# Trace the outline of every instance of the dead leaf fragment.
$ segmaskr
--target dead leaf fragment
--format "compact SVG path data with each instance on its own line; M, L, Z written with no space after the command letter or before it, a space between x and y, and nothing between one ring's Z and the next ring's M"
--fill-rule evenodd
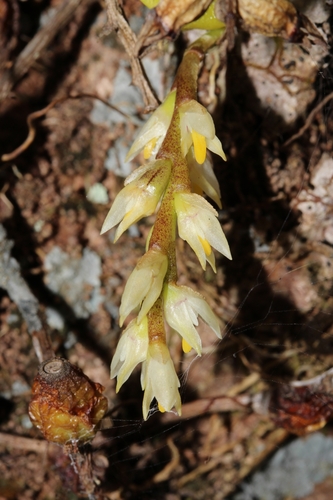
M205 10L206 10L211 2L211 0L182 0L181 2L178 0L161 0L156 8L157 15L161 18L161 23L166 32L177 31L185 24L189 23L199 16Z
M298 116L302 115L315 97L314 82L323 57L327 54L327 50L318 45L313 46L308 57L304 52L299 44L291 44L286 41L281 43L269 37L254 33L250 37L246 44L242 44L242 57L258 97L263 110L271 109L277 116L281 116L286 124L292 124Z
M273 411L272 417L276 424L288 430L288 431L302 436L320 429L324 427L328 421L332 419L333 415L332 398L331 390L332 384L332 368L321 375L306 381L295 381L289 385L285 384L278 387L271 401L271 407Z
M289 39L294 35L298 25L298 14L296 9L288 0L238 0L238 11L244 22L249 30L268 36L280 36Z

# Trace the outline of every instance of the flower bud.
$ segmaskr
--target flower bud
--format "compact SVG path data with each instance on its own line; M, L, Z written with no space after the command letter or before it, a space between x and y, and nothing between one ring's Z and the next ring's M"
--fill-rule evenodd
M160 295L163 285L164 278L166 274L168 266L168 259L165 254L158 250L150 249L139 261L130 276L126 284L122 298L119 312L120 316L120 327L128 315L141 304L142 304L137 320L139 324L142 319L148 312Z
M116 393L121 387L129 377L136 366L140 363L146 360L148 348L148 326L147 317L144 317L140 324L136 320L132 320L122 334L118 343L111 365L111 378L117 377Z

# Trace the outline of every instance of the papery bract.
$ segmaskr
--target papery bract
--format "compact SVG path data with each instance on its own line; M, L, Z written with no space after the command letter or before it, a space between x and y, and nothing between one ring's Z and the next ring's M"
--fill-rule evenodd
M143 415L146 420L148 415L150 404L155 396L161 411L170 411L174 406L179 416L181 413L181 402L178 388L180 384L172 361L167 346L161 342L154 342L149 345L147 359L143 364L141 375L141 384L144 391L143 406Z
M164 278L168 267L168 259L165 254L158 250L150 249L138 262L135 268L131 274L126 284L125 289L123 294L119 311L120 317L120 327L128 315L142 303L141 309L137 319L139 323L155 302L160 295L162 290Z
M170 283L164 286L163 292L164 312L165 318L168 324L183 337L184 340L201 356L201 339L195 327L198 326L198 316L200 316L212 329L219 338L221 338L220 328L218 319L201 294L198 293L186 286L180 286Z
M139 324L136 320L132 320L122 334L119 340L111 365L111 378L117 377L117 381L116 392L118 392L122 385L129 377L136 366L147 358L148 346L148 326L147 317L144 317Z
M232 259L228 243L218 220L216 211L207 201L197 194L191 193L175 193L174 198L175 208L177 216L178 231L181 238L188 242L196 254L204 270L206 267L207 260L215 271L215 258L211 247L213 247L228 258Z
M170 175L171 167L171 162L164 160L158 160L139 168L128 177L125 182L125 186L119 193L115 199L102 227L101 235L118 224L120 224L115 234L115 242L127 228L139 220L143 217L151 215L155 210L165 190Z

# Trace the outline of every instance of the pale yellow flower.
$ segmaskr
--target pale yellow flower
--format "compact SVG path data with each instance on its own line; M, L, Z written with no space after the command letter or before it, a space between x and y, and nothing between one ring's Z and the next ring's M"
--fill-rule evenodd
M206 261L208 261L215 272L215 258L212 250L212 246L228 258L232 259L228 243L217 218L218 215L215 209L203 198L199 195L192 193L176 193L174 196L174 203L177 216L178 231L181 238L188 242L196 254L203 268L206 269Z
M141 308L137 320L139 324L142 319L148 312L160 295L162 290L164 278L168 267L168 259L166 255L160 251L151 248L138 262L135 268L131 274L126 284L125 289L123 294L119 311L120 317L119 324L122 325L127 316L141 304Z
M132 320L120 337L111 365L111 378L117 377L116 393L121 387L129 377L136 366L147 358L148 346L148 324L147 317L144 317L139 325L136 320Z
M144 151L144 158L148 159L152 156L154 157L159 150L171 122L175 104L176 92L175 90L170 92L163 102L154 112L142 128L136 140L135 140L126 157L126 161L130 161L132 159L142 150Z
M143 407L143 414L145 421L148 416L150 404L154 397L157 400L160 411L171 411L174 406L179 416L181 413L181 401L178 389L180 385L176 372L167 347L164 343L154 342L149 345L148 349L147 360L142 364L141 381L142 389L144 390Z
M192 152L192 147L187 156L187 160L188 164L191 183L192 187L192 191L198 194L202 194L203 192L208 196L222 209L221 196L219 184L214 172L211 161L207 156L202 165L197 162Z
M198 326L198 316L200 316L212 329L219 338L221 338L219 320L205 300L202 295L185 286L180 286L170 283L165 286L163 291L164 313L167 323L176 331L181 335L184 341L183 346L185 352L189 351L188 346L192 347L200 356L202 346L200 337L195 327Z
M222 144L215 134L215 128L213 120L206 108L194 100L190 100L179 107L180 118L181 144L182 153L185 157L193 144L196 161L200 164L204 163L206 156L206 148L219 155L222 159L226 160L225 154L222 148Z
M115 199L102 227L101 235L118 224L119 224L117 231L116 230L114 241L116 241L129 226L135 223L143 217L151 215L155 210L166 188L169 178L171 170L171 162L164 160L157 160L139 168L128 177L125 182L125 186L119 193Z

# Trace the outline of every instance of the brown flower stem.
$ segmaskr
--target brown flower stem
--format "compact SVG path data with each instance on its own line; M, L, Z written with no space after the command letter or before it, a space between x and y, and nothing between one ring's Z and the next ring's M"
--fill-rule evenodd
M185 51L183 59L180 65L174 82L173 87L177 89L175 110L180 105L192 99L197 100L197 82L202 60L209 49L216 44L217 41L221 38L222 30L214 30L201 37L197 40Z
M168 131L166 137L158 154L156 159L167 159L172 161L172 168L169 182L158 213L154 226L150 241L149 248L156 247L167 254L169 262L168 272L166 278L167 281L177 281L177 274L175 248L176 228L176 217L174 209L174 193L177 191L190 192L190 181L187 163L181 152L180 132L179 121L179 112L176 110L174 114Z
M162 301L161 296L155 303L150 310L148 314L148 326L149 344L156 342L166 344L166 338L164 326L164 320L162 312Z
M197 99L197 81L201 63L207 50L216 43L220 37L222 32L218 30L209 33L193 43L186 51L177 73L173 87L176 88L176 100L174 113L168 130L165 138L156 158L171 160L172 164L172 169L170 179L159 211L154 226L152 234L150 239L149 248L155 247L166 253L169 260L169 269L166 277L166 281L177 281L177 274L175 248L176 228L176 218L173 204L175 192L190 192L190 181L188 167L186 160L183 156L181 149L180 123L179 106L185 102Z
M215 44L221 35L222 31L218 30L205 35L195 42L186 50L182 61L179 67L173 86L176 90L175 110L168 131L156 158L170 160L172 164L170 179L157 216L149 243L149 248L157 248L168 256L168 270L165 278L166 282L177 282L176 249L175 245L176 233L176 216L174 208L174 196L175 192L191 193L191 185L187 161L182 154L181 145L180 116L179 107L186 102L197 99L197 82L201 64L207 50ZM148 314L148 322L149 342L160 341L165 342L165 336L161 296L156 302Z

